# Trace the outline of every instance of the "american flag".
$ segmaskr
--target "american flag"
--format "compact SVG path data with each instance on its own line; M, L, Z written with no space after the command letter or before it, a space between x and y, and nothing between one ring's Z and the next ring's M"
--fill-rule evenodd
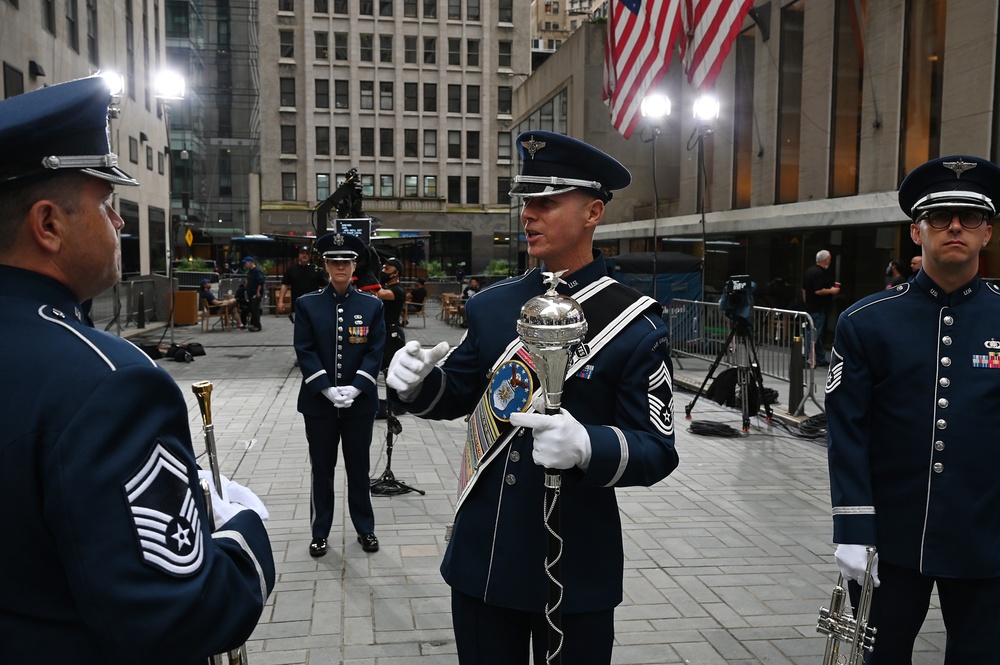
M675 47L680 49L688 81L697 88L708 88L713 84L754 0L611 0L605 64L604 100L609 105L612 123L625 138L630 137L641 117L639 109L642 99L659 81L667 71Z
M667 71L675 42L680 32L680 3L676 0L611 0L605 64L604 101L609 104L612 124L628 139L641 117L639 106L646 92L653 87Z

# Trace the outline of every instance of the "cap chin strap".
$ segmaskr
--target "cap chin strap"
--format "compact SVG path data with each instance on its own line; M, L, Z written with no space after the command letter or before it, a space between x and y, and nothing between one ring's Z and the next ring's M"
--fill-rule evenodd
M515 185L523 183L538 184L547 185L553 187L562 187L567 190L576 187L580 187L594 189L600 191L604 189L602 184L596 181L591 181L551 176L535 176L519 175L514 178Z
M116 167L118 164L118 158L113 152L105 155L60 156L47 156L42 159L42 166L47 169L65 169L102 168Z
M943 208L971 208L985 210L992 217L996 215L996 210L991 199L984 195L970 191L947 191L931 193L917 201L911 209L911 216L915 216L919 213L928 210Z

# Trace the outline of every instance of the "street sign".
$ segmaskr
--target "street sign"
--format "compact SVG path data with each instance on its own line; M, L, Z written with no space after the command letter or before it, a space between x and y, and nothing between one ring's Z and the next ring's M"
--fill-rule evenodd
M192 245L193 241L193 234L191 230L192 229L188 229L185 235L185 239L189 247Z

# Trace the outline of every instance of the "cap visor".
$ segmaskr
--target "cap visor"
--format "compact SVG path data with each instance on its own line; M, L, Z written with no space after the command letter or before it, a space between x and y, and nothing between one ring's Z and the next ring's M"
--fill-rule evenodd
M84 168L80 170L84 173L108 181L118 185L137 186L141 183L116 167L99 167L97 168Z
M547 184L526 182L517 183L510 191L509 195L513 197L516 196L527 198L542 196L551 196L568 192L578 187L572 186L556 187Z

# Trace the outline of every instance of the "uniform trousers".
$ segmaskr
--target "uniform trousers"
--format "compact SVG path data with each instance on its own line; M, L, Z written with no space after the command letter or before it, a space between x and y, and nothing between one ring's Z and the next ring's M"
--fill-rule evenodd
M548 642L548 625L544 613L533 613L488 605L481 600L452 590L452 617L460 665L529 665L529 641L534 663L544 664ZM563 647L561 662L574 665L608 665L611 661L614 633L614 609L578 614L562 614Z
M371 412L354 416L349 409L340 409L339 417L329 418L304 415L306 435L309 447L312 474L311 489L311 529L313 538L327 538L332 525L335 503L334 478L339 450L342 444L347 482L348 510L354 527L358 534L374 533L375 524L370 489L370 452L375 414Z
M1000 578L978 579L957 579L926 576L914 570L880 562L878 572L880 584L873 592L869 624L877 628L873 652L865 659L866 665L911 665L914 645L927 613L933 588L936 584L947 635L944 665L985 665L998 663L996 638L1000 633ZM852 602L856 606L861 587L852 581L850 585Z

